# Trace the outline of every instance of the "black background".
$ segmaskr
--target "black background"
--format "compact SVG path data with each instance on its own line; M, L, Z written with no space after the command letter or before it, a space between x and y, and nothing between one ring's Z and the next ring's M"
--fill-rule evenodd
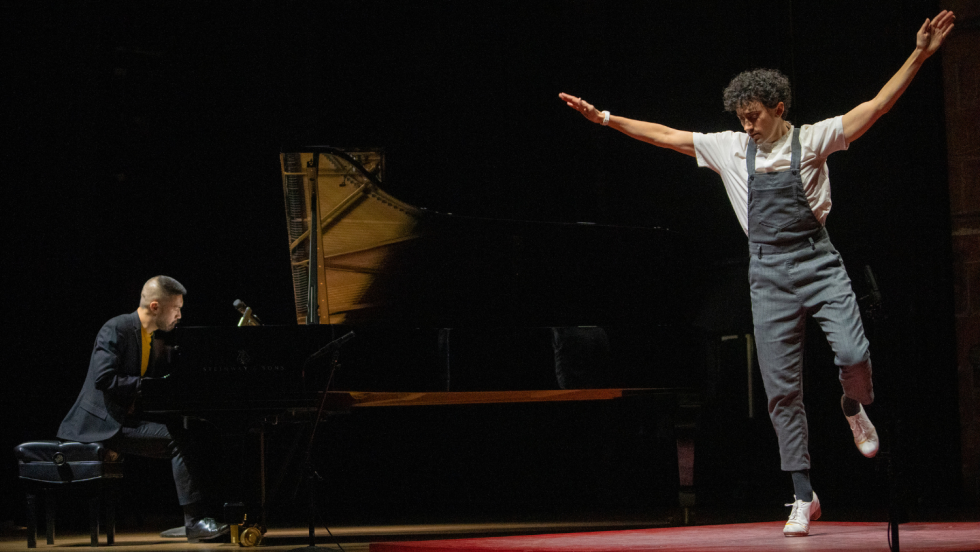
M269 323L295 323L278 155L284 145L317 143L345 147L384 147L387 155L387 191L410 204L443 212L514 219L661 226L680 232L703 267L698 314L707 336L748 332L744 240L717 174L697 168L694 159L643 144L583 120L556 98L564 90L620 115L703 132L738 130L736 117L722 110L721 90L736 73L754 67L779 67L795 86L788 118L799 125L838 115L871 98L913 50L915 30L938 10L932 1L901 0L884 8L841 0L790 4L775 1L687 2L532 2L29 2L3 4L5 139L3 196L4 246L3 448L31 439L51 438L81 384L94 336L105 319L134 310L143 281L156 274L170 274L188 287L183 321L189 325L233 325L232 300L243 298ZM870 325L879 397L876 413L901 433L905 498L914 508L950 504L958 482L958 443L942 86L938 57L929 61L895 108L848 150L830 157L835 207L827 225L858 286L863 265L873 266L884 296L886 318ZM870 487L882 496L883 463L856 460L839 409L832 357L819 335L808 353L808 399L818 460L813 478L846 502ZM360 478L391 486L396 474L427 473L425 453L390 454L371 455L374 470L346 467L352 488ZM395 492L393 506L459 503L479 513L488 495L452 495L454 482L425 501ZM571 493L552 493L553 479L527 477L510 483L557 498L527 505L561 512ZM594 451L608 437L599 429L549 439ZM9 455L2 471L4 489L16 487L16 469ZM591 467L581 467L561 485L585 484ZM161 508L174 508L165 476L160 485ZM543 438L515 430L508 447ZM418 424L438 426L445 415L425 411ZM755 457L762 464L778 461L771 444ZM789 478L766 480L784 500ZM621 283L635 293L655 293L640 282ZM439 442L439 431L427 428L419 439ZM500 499L519 512L523 495ZM9 493L5 519L20 509ZM614 496L595 507L616 508ZM459 436L481 431L462 424ZM541 451L543 465L560 461ZM722 475L730 461L714 459ZM616 470L616 454L602 460ZM769 492L748 499L771 500Z

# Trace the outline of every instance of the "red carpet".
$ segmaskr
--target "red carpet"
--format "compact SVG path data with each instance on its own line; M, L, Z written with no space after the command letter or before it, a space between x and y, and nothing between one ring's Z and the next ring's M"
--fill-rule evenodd
M370 552L485 552L489 551L546 552L669 551L695 552L795 550L818 551L889 551L887 525L883 523L817 522L811 528L811 536L800 538L787 538L782 535L783 522L760 523L616 531L410 542L371 543ZM908 523L900 526L900 549L905 552L957 552L980 551L980 523L957 522L953 523Z

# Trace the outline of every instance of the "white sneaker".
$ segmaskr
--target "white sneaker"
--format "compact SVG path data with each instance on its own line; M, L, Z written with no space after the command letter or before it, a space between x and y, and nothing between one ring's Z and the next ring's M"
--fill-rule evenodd
M863 408L859 403L859 413L853 416L845 416L853 434L855 444L861 453L868 458L873 458L877 453L879 446L878 436L874 427ZM844 396L842 397L841 401L843 409Z
M809 532L810 520L814 521L819 519L821 515L821 510L819 500L816 493L814 491L812 502L805 502L801 500L796 500L791 504L786 504L786 506L792 506L792 510L788 520L783 529L784 536L789 537L794 537L807 536Z

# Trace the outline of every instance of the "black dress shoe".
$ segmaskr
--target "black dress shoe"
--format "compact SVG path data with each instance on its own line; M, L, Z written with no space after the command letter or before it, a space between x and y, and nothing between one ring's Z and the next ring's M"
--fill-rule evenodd
M186 535L188 542L195 543L204 540L209 540L214 539L229 532L230 528L228 524L219 524L212 518L206 517L200 519L186 528Z

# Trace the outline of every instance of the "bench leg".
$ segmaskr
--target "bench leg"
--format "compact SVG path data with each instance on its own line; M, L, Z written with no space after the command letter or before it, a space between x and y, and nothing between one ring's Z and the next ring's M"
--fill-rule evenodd
M98 494L89 499L89 511L91 535L91 546L96 547L99 545L99 516L100 502Z
M114 545L115 529L115 505L117 496L116 493L115 484L110 482L105 489L106 495L104 498L106 506L106 523L107 545Z
M57 503L55 490L51 488L46 488L45 493L46 531L46 540L48 545L53 545L55 542L55 523L57 508Z
M28 548L36 548L37 528L37 495L33 492L29 491L26 496L27 518L28 522L27 531L27 544Z

